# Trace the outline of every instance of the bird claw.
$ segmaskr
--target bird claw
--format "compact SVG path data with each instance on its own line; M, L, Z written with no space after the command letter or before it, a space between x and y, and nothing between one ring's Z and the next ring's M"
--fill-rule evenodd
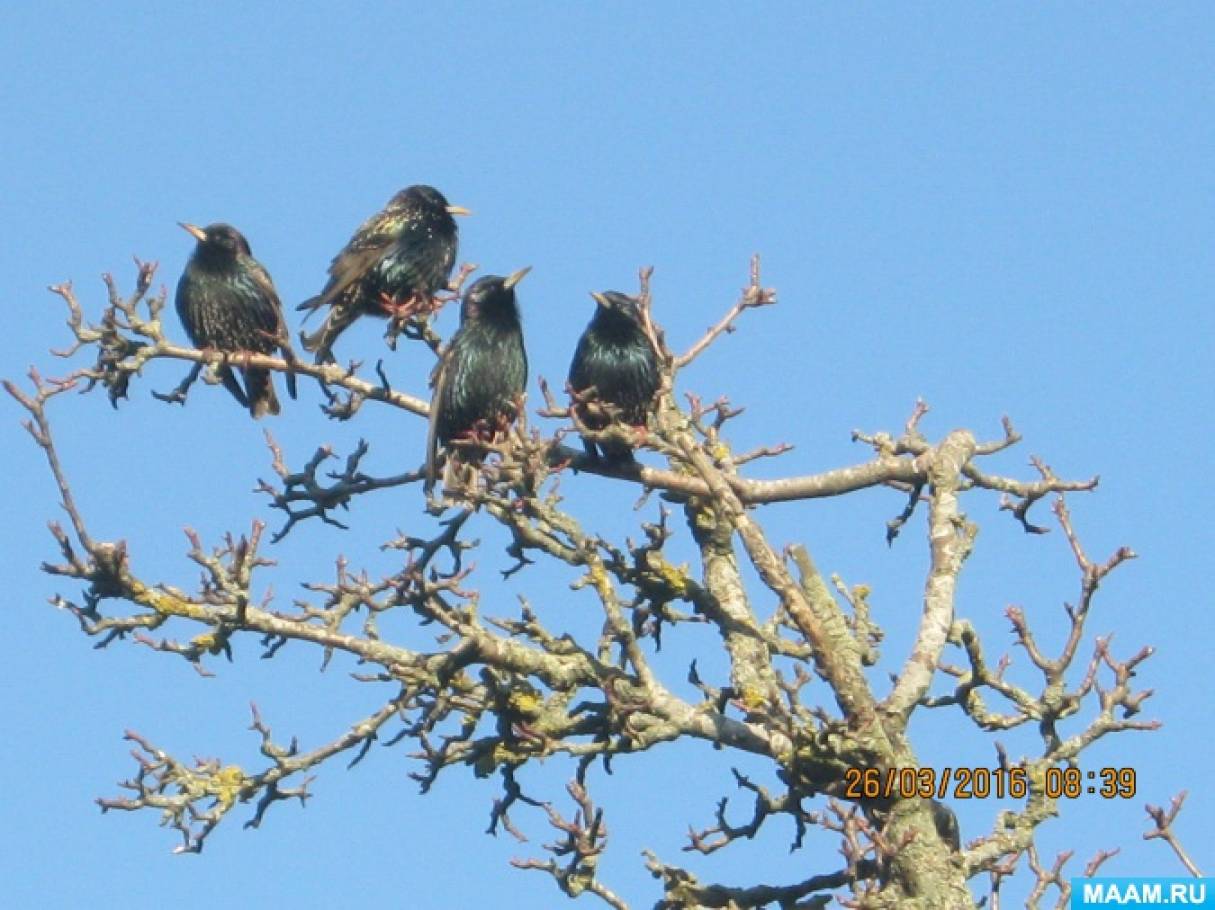
M485 419L480 419L465 433L461 435L463 439L470 443L492 444L496 439L499 431L496 422L492 423Z
M193 383L198 379L203 367L203 363L195 363L180 383L171 392L163 393L153 390L152 394L154 398L170 404L175 403L185 405L187 398L187 394Z
M399 300L382 292L377 302L389 318L389 324L385 334L390 349L395 350L398 338L402 335L413 340L422 339L426 319L437 311L442 302L425 294L416 292L403 300Z
M419 315L427 315L434 310L433 302L427 295L415 293L403 299L393 297L386 293L381 293L378 300L379 305L389 317L396 321L402 322Z

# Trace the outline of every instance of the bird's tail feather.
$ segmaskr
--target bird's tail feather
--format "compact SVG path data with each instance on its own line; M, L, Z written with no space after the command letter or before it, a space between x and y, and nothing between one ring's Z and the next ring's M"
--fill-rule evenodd
M315 354L314 361L319 364L333 360L331 349L339 335L353 323L358 314L345 307L331 309L322 325L311 336L301 332L301 343L304 349Z
M263 369L249 368L244 371L244 375L246 391L250 413L256 420L268 414L275 415L280 414L280 406L274 388L271 372Z
M286 374L286 384L289 396L294 400L297 398L297 386L296 375L293 368L297 363L297 357L289 341L284 332L284 336L279 341L280 348L283 358L287 363L289 368Z
M220 378L224 386L241 405L243 407L250 407L249 400L243 388L230 367L226 365L220 365L216 371Z
M323 295L318 295L304 301L296 306L296 311L307 311L307 313L301 322L306 322L314 312L320 308L324 302Z
M428 437L425 470L425 476L423 490L426 495L429 495L433 489L437 478L437 447L433 439Z

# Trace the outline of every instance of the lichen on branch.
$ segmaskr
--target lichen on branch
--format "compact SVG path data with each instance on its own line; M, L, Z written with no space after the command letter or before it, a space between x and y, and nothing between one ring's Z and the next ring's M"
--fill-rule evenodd
M59 356L88 360L60 378L3 383L27 415L26 427L44 454L70 526L50 525L59 557L43 568L73 588L51 599L103 647L127 642L184 659L205 676L249 642L267 659L289 643L358 662L357 682L385 690L378 709L310 750L277 740L254 707L261 766L247 768L215 759L180 760L132 731L136 773L121 785L127 795L99 800L103 810L155 810L180 836L179 850L199 851L216 826L242 805L252 828L279 802L308 800L317 773L344 754L356 765L374 745L409 748L423 793L443 775L467 773L501 782L488 825L525 839L517 816L528 809L557 837L515 866L547 874L567 897L589 894L617 910L629 904L599 876L612 810L594 800L595 774L628 766L637 755L682 739L767 765L766 783L735 770L734 782L749 807L740 813L725 795L708 811L712 824L689 828L688 849L707 856L767 833L774 817L793 821L791 850L832 843L840 861L789 884L712 884L651 854L645 864L661 886L661 907L812 907L836 898L849 907L972 907L981 880L994 899L1023 856L1037 892L1065 895L1064 856L1049 867L1037 858L1034 831L1064 809L1043 783L1049 769L1066 766L1101 737L1156 727L1138 716L1151 692L1134 688L1134 673L1152 649L1117 656L1106 638L1089 639L1087 627L1103 580L1135 555L1126 547L1095 563L1082 546L1064 496L1094 490L1097 479L1061 479L1039 458L1027 480L988 472L983 460L1022 441L1011 422L990 442L963 428L931 441L920 428L928 407L919 401L900 431L852 434L869 451L855 463L758 479L749 472L759 459L793 465L792 448L778 439L737 455L729 434L742 408L680 389L683 369L741 327L744 315L777 302L755 259L737 302L680 354L670 348L643 268L638 298L642 325L663 372L648 427L589 429L544 386L541 410L475 443L477 456L391 540L373 542L394 561L392 571L375 575L336 553L331 576L299 579L304 594L285 604L267 581L277 570L265 551L287 535L346 529L357 502L424 481L420 452L379 475L368 473L381 409L426 419L425 398L391 387L380 362L368 377L361 363L313 365L260 354L205 352L172 341L162 321L166 293L151 294L156 264L138 262L134 292L124 297L110 276L100 319L90 323L70 283L51 288L67 309L71 343ZM363 439L344 457L323 442L299 456L266 433L270 471L256 485L283 523L268 539L261 518L211 544L187 527L184 555L200 580L150 579L139 569L142 543L99 540L79 506L61 461L50 413L64 392L102 388L115 407L132 393L152 361L188 364L186 379L158 399L187 407L192 383L226 361L316 380L330 418L362 421ZM1079 597L1064 609L1066 637L1058 653L1047 654L1022 610L1009 608L1010 640L1041 686L1010 682L1008 656L993 664L972 620L958 613L957 587L979 530L963 508L969 499L993 494L1027 533L1046 533L1029 515L1039 500L1052 499L1061 542L1073 552L1080 577ZM919 512L928 567L917 635L890 679L874 672L884 640L881 603L867 583L848 585L819 565L807 543L773 541L756 506L800 509L872 488L892 490L891 519L879 532L902 547ZM949 806L932 794L889 787L857 794L849 776L890 781L921 768L908 723L920 710L951 710L958 728L979 737L1034 723L1042 748L1014 757L996 745L1001 769L1026 781L1018 806L964 840ZM508 577L543 562L564 566L573 583L568 608L595 612L597 635L563 632L552 589L506 604L500 583L476 564L477 551L497 545L513 559ZM609 479L623 499L642 494L636 536L614 540L567 504L562 492L586 473ZM665 676L658 650L694 625L712 628L722 646L724 675L688 668L689 691ZM522 788L517 771L564 762L573 773L564 790L573 810ZM599 459L565 444L569 433L621 435L638 459ZM386 639L380 623L390 612L437 631L435 647L423 650ZM1153 809L1154 832L1193 871L1174 827L1180 799L1169 813ZM395 334L437 352L442 341L428 325ZM495 527L493 540L469 537L473 515ZM699 560L683 563L672 556L674 539L691 544ZM1059 722L1079 715L1085 722L1065 735ZM1085 870L1090 875L1113 854L1103 851Z

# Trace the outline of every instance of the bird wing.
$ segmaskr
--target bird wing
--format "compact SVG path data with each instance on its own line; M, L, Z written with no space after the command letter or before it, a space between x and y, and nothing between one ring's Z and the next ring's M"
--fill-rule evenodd
M256 294L257 304L255 312L258 323L264 330L273 334L279 339L286 339L288 334L280 300L269 273L258 261L251 258L247 262L247 271L258 293Z
M293 365L297 358L291 345L290 338L281 302L268 271L256 260L250 257L247 271L259 293L257 294L258 304L256 316L263 329L275 336L275 342L288 364ZM294 371L288 371L286 378L289 395L293 400L297 397L296 377Z
M194 316L192 306L192 289L190 280L191 266L189 262L178 281L175 297L175 306L180 320L192 345L199 347Z
M571 388L575 391L582 391L593 383L590 377L588 376L591 344L591 332L588 328L580 338L573 357L568 375L568 381Z
M321 293L299 305L296 309L312 311L331 303L356 282L379 260L389 251L399 235L399 228L393 216L381 211L369 218L358 228L345 247L332 260L328 270L329 280Z
M443 352L431 373L429 383L433 391L429 410L426 452L426 477L423 490L428 494L433 487L436 479L436 467L438 443L438 417L446 394L451 372L449 366L453 358L454 345L450 343Z

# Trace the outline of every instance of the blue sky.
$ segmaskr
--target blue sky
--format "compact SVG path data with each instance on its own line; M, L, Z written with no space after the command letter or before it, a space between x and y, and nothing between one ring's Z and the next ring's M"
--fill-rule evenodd
M745 405L736 446L789 441L795 452L756 472L801 474L864 459L850 430L898 429L920 395L934 407L924 426L933 438L961 425L993 438L1007 412L1027 439L995 465L1026 477L1031 452L1069 476L1102 475L1097 493L1072 498L1073 516L1094 558L1130 544L1141 556L1108 580L1089 631L1114 633L1115 654L1158 649L1138 674L1161 732L1118 736L1087 753L1083 767L1134 766L1140 794L1127 804L1081 799L1042 831L1043 854L1076 848L1075 871L1100 848L1124 849L1109 874L1180 873L1162 845L1140 841L1144 804L1192 791L1178 831L1205 870L1215 868L1211 746L1210 445L1215 121L1214 14L1203 4L1041 6L702 4L693 18L670 5L501 4L440 9L383 5L105 5L54 2L0 10L5 238L0 250L10 317L0 342L4 376L64 368L45 352L64 343L63 313L44 286L70 278L96 314L105 270L130 284L132 254L161 262L159 280L173 287L192 245L174 221L229 221L243 230L289 304L317 293L328 262L358 223L407 183L430 182L476 214L462 222L461 257L499 274L534 265L520 292L533 372L559 382L593 305L587 290L635 287L637 267L653 264L656 311L677 347L688 344L734 300L755 251L781 305L756 313L685 375L685 388ZM494 786L455 772L420 799L403 749L376 749L357 770L325 769L306 810L280 805L254 833L230 819L201 856L170 857L173 836L148 816L101 817L90 803L131 771L121 731L130 726L175 752L252 759L247 703L255 699L276 731L316 745L376 706L376 695L298 646L263 662L250 642L206 681L180 661L127 645L99 652L45 601L59 586L36 567L56 554L43 526L56 512L51 480L10 405L4 422L6 598L0 852L0 895L7 906L97 903L257 906L273 899L307 907L375 900L424 907L472 907L491 888L499 907L551 906L560 900L550 880L505 866L549 838L541 819L521 816L533 846L483 836ZM183 524L212 539L266 511L251 487L270 470L260 431L219 389L197 389L184 410L149 399L179 379L177 367L157 363L116 413L99 394L66 401L55 412L65 460L98 536L128 538L144 576L190 585ZM687 825L709 825L715 797L731 791L729 758L678 745L595 783L615 839L602 868L605 880L640 907L657 895L637 852L645 845L715 881L750 883L757 862L781 882L836 868L835 844L824 836L790 859L782 837L701 862L679 852ZM918 614L925 559L922 516L889 551L882 524L903 506L896 493L873 491L841 501L772 507L757 513L777 542L805 540L822 568L871 585L877 617L891 628L886 660L897 666ZM1075 598L1079 580L1060 534L1026 538L988 496L970 495L964 507L984 527L958 601L997 654L1010 647L1003 607L1019 603L1048 643L1062 639L1062 600ZM327 573L337 550L375 569L392 564L373 547L418 516L419 492L396 489L351 511L352 532L305 526L275 548L274 590L289 599L301 579ZM425 428L404 414L364 412L354 426L329 423L311 386L271 428L297 465L322 441L346 452L363 435L373 443L367 469L386 475L418 464ZM481 523L485 586L505 614L522 593L574 629L593 605L546 568L497 585L491 571L509 564L493 526ZM916 720L922 760L935 765L993 762L991 739L943 716ZM602 481L585 477L570 493L571 506L621 538L642 519ZM422 395L429 362L409 348L386 359L394 383ZM693 633L670 646L669 675L681 679L689 657L712 660L713 639ZM569 770L555 761L527 776L536 794L560 801ZM359 326L341 339L339 356L376 356L381 326ZM989 828L996 804L957 805L966 839ZM403 641L426 642L402 623Z

